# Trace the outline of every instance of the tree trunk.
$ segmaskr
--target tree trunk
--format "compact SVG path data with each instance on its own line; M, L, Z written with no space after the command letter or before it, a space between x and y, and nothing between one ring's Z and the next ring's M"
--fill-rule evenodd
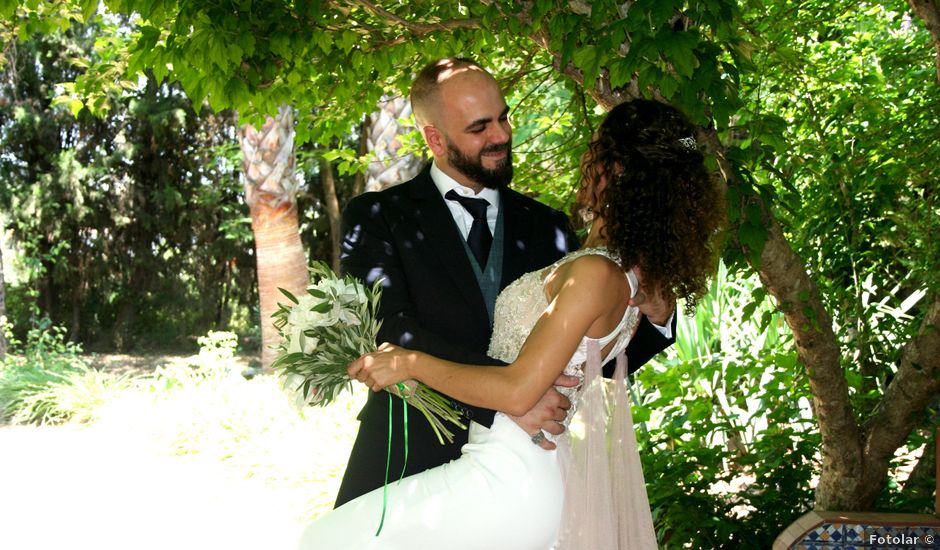
M272 322L272 315L278 308L278 302L287 301L278 288L283 288L295 295L303 294L308 282L307 265L299 234L298 214L295 204L284 204L276 208L264 202L260 201L251 208L252 228L254 232L258 274L262 337L262 368L268 370L276 355L274 348L279 341L278 333Z
M413 130L413 127L401 124L400 120L408 118L412 113L410 102L404 97L387 98L379 103L379 110L371 115L365 131L367 150L376 156L368 167L365 184L365 191L378 191L411 179L419 173L424 163L424 159L413 154L398 155L402 146L399 137Z
M135 313L135 306L131 300L127 300L121 306L115 318L115 322L111 332L111 344L114 350L119 353L126 351L129 343L130 327L132 324Z
M221 262L219 280L221 280L221 287L217 301L216 314L214 321L216 330L227 330L229 325L230 317L229 301L230 285L233 275L230 266L233 260L225 259Z
M936 57L935 62L937 74L937 81L940 85L940 1L936 0L907 0L915 14L922 19L932 39L936 52Z
M298 213L295 201L298 183L294 176L293 117L289 107L281 107L276 118L268 117L260 131L244 124L240 132L240 143L243 156L243 172L245 179L246 201L250 209L255 240L262 336L262 369L268 370L276 355L275 347L278 342L278 335L271 318L283 296L278 289L283 288L296 296L304 291L308 282L307 262L299 235Z
M339 273L340 269L341 213L337 195L335 177L332 166L329 161L321 157L319 169L319 177L321 184L330 230L331 250L331 267L335 273Z
M761 252L759 265L755 266L762 284L776 300L793 335L798 357L808 374L814 409L822 438L822 468L816 491L816 508L822 510L858 510L870 507L871 501L865 503L867 486L873 484L880 488L884 478L874 479L868 470L862 445L862 433L849 399L848 385L842 370L840 351L829 314L823 306L817 285L809 276L800 257L791 248L779 224L759 197L750 197L738 206L743 210L752 204L760 206L767 231L767 239ZM701 130L698 137L717 156L724 181L729 186L737 185L732 167L725 157L725 151L714 129Z

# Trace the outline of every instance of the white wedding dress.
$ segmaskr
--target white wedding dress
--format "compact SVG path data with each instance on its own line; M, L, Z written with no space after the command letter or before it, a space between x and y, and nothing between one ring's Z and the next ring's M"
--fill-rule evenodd
M570 427L557 441L558 451L547 451L532 443L529 435L503 413L497 413L491 428L470 422L468 443L463 447L460 459L389 484L386 501L380 488L343 505L308 525L301 538L300 547L305 550L351 550L366 549L399 550L443 549L490 550L647 550L657 548L623 377L625 367L624 350L640 317L636 307L628 307L619 325L603 339L584 338L563 372L584 378L579 388L559 388L568 393L573 405L564 423ZM616 261L605 249L583 249L569 254L546 269L523 275L502 291L496 301L494 330L488 354L508 363L514 360L535 323L548 305L543 282L560 265L583 255L598 254ZM617 356L614 395L607 396L600 366ZM376 535L384 501L388 503L382 533ZM628 275L633 289L637 283L631 271ZM602 360L601 349L610 348Z

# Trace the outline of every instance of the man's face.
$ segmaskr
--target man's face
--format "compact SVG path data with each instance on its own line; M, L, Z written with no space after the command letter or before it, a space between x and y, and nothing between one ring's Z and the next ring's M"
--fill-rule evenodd
M446 164L479 186L497 188L508 185L512 178L513 169L511 159L512 129L508 119L508 107L496 82L488 75L479 71L465 71L442 84L440 92L440 114L437 129L441 132L446 151L443 159Z
M475 157L458 149L454 143L445 137L447 144L447 156L449 164L470 179L487 188L497 189L507 186L511 181L513 174L510 143L485 145ZM487 157L495 157L495 165L490 167L483 163Z

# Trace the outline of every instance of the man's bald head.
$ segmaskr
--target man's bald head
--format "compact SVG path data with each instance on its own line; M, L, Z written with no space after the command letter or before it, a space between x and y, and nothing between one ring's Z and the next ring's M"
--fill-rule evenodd
M421 71L413 84L411 94L412 107L420 129L439 169L462 185L478 191L482 187L497 188L508 184L512 176L511 152L512 130L508 115L509 109L497 81L476 63L466 58L436 60Z
M491 80L495 83L495 79L477 63L469 59L463 58L447 58L432 62L420 71L412 85L410 95L411 105L419 126L436 124L439 114L440 92L442 85L454 78L470 74L482 76Z

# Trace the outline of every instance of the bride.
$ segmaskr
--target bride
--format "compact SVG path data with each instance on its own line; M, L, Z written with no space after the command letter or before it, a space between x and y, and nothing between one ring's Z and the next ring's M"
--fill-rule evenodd
M666 299L682 298L691 312L715 267L724 206L719 192L712 185L694 141L692 125L677 110L652 100L636 100L616 106L605 118L582 160L582 182L578 201L589 206L595 217L583 247L544 269L523 275L500 293L496 303L494 330L488 354L510 364L505 367L470 366L445 361L424 353L386 344L350 365L349 375L377 391L403 381L418 380L465 403L501 411L489 429L473 422L460 459L388 485L388 515L378 536L370 519L384 504L382 488L350 501L308 526L302 537L301 548L454 549L644 549L657 547L624 383L625 361L623 351L637 326L639 311L627 303L638 292L640 275L644 288L658 289ZM538 446L545 433L527 434L506 415L522 415L534 405L561 373L582 377L582 384L570 389L572 406L564 423L569 425L577 411L584 438L572 438L567 430L557 441L557 451L547 451ZM610 413L600 373L602 364L617 357L617 369Z

